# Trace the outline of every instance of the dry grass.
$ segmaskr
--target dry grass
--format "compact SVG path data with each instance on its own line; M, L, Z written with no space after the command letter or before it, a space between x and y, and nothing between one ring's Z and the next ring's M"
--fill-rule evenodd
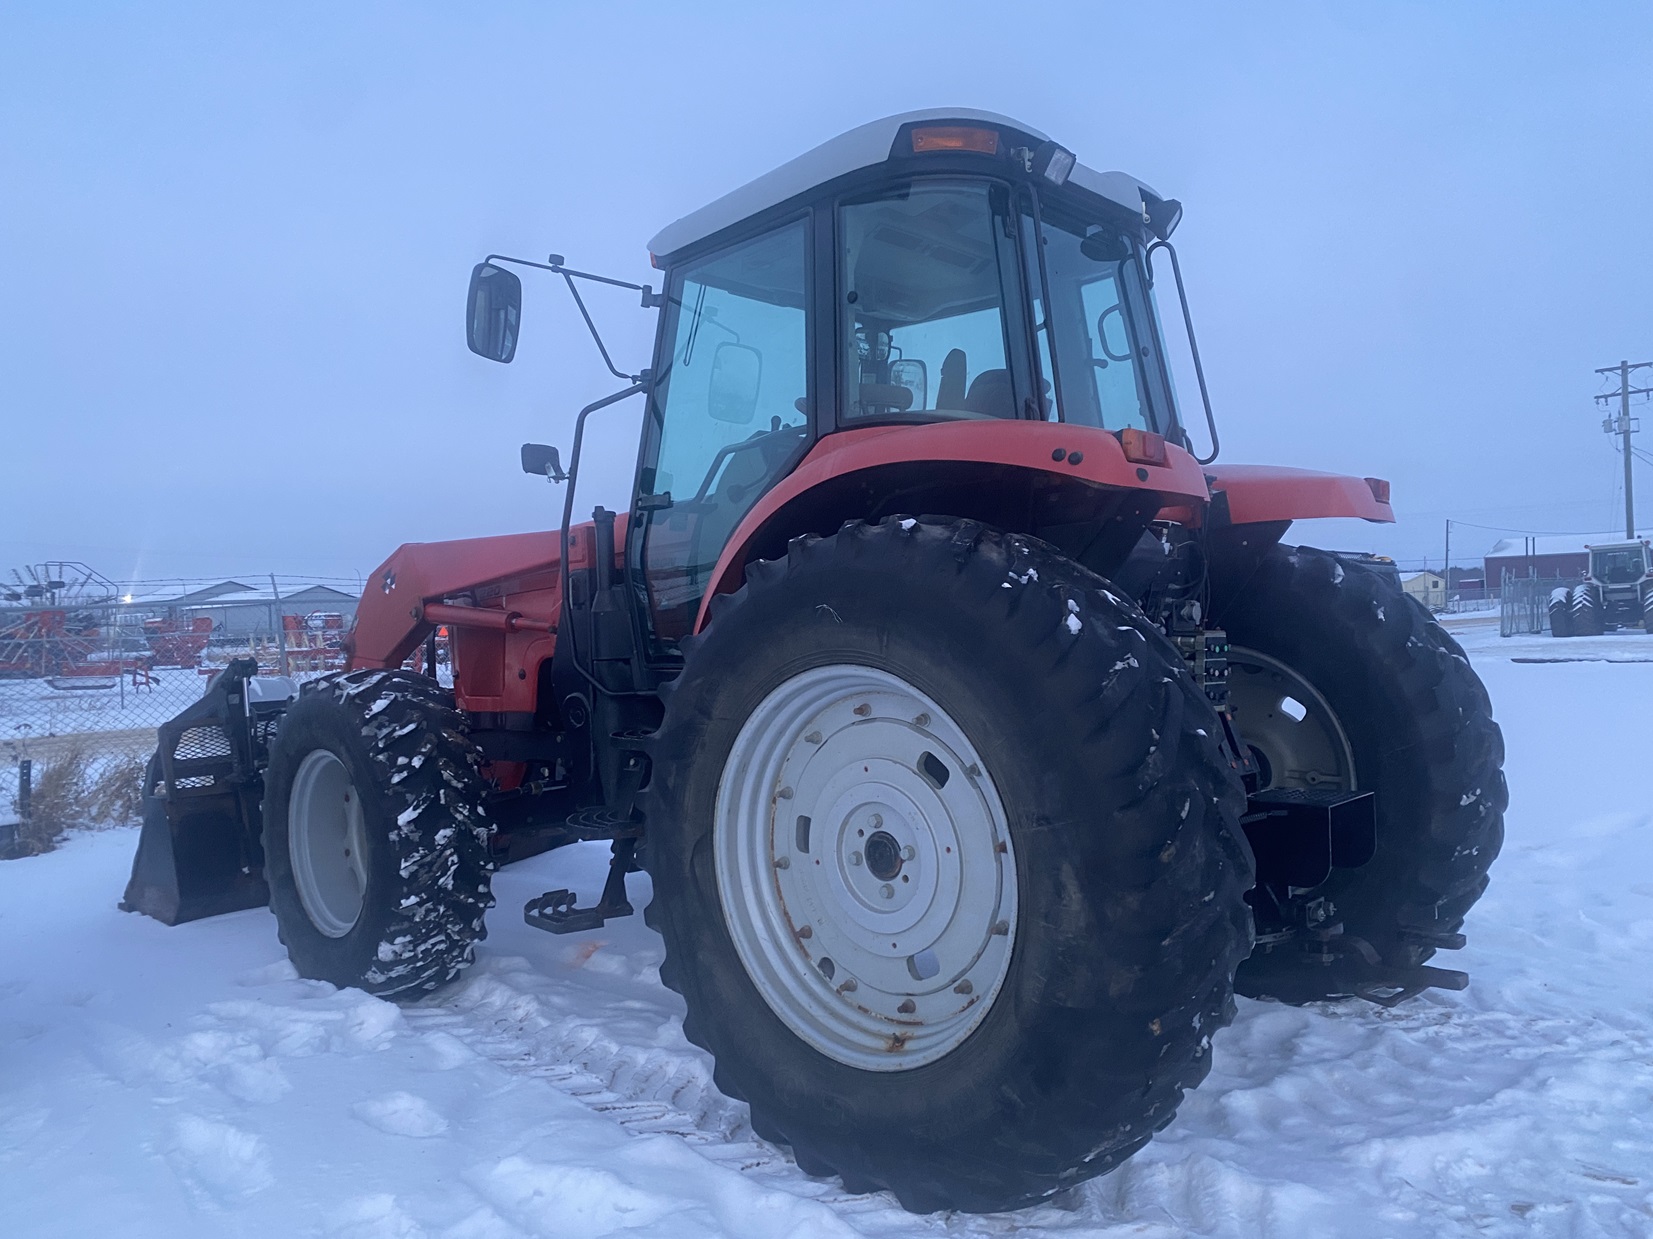
M40 854L54 849L70 830L99 829L138 821L145 758L129 753L92 754L79 745L60 749L50 758L34 767L29 820L20 825L16 841L5 853L7 858Z

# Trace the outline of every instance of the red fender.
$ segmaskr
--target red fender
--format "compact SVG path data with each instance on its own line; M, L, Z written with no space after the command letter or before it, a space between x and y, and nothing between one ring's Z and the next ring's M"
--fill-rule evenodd
M1138 464L1127 459L1118 437L1107 431L1074 425L995 420L952 421L906 426L883 426L838 432L819 439L794 471L763 496L739 524L718 559L695 628L703 628L712 596L737 589L751 548L783 509L834 481L886 466L911 467L918 471L956 464L1033 475L1051 491L1085 492L1094 499L1106 492L1129 491L1159 499L1162 505L1203 508L1210 498L1203 470L1189 452L1168 443L1166 465Z
M1389 482L1280 466L1212 465L1206 469L1212 491L1226 496L1229 520L1235 525L1323 518L1352 517L1379 523L1394 523L1395 517L1389 501Z

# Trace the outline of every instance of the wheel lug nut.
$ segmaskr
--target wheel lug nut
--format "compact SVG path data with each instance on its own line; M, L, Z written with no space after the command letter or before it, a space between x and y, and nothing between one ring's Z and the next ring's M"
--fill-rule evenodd
M900 854L901 858L904 862L913 860L916 854L916 849L910 845L902 847Z
M874 829L880 828L883 824L883 819L881 814L875 812L870 816L869 825Z
M853 850L850 854L849 859L851 865L857 867L861 866L863 862L862 852Z
M890 899L894 897L894 887L887 883L880 887L880 894L885 899Z

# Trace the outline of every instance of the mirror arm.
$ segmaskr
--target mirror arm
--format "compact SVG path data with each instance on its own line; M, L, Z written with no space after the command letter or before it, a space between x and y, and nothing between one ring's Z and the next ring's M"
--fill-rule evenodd
M654 295L652 287L566 268L563 264L561 255L550 255L547 264L491 253L485 261L489 263L509 263L552 272L563 277L606 366L614 377L634 384L643 381L643 375L627 374L616 368L587 308L574 283L575 278L640 292L644 309L662 305L665 298Z
M640 382L640 375L627 375L616 368L575 284L570 273L565 270L557 272L562 275L606 366L614 377L635 384Z
M1197 462L1203 465L1214 462L1220 452L1220 443L1192 322L1191 313L1182 278L1177 253L1168 240L1157 240L1146 250L1145 261L1150 288L1153 280L1152 257L1157 250L1163 249L1169 253L1191 353L1197 378L1211 441L1210 456L1196 456Z
M538 269L635 291L652 293L652 287L648 285L640 285L608 277L566 268L562 263L560 255L550 255L550 263L540 263L504 255L490 254L485 261L491 263L505 262Z

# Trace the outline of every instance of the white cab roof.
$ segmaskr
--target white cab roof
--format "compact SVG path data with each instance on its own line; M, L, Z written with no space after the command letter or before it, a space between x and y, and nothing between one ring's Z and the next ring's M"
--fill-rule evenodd
M651 254L665 257L717 232L835 178L887 160L899 130L910 122L947 121L976 122L1019 130L1039 141L1047 140L1046 134L1017 120L999 114L971 109L928 109L894 115L856 127L787 162L665 227L647 245ZM1122 172L1099 172L1078 163L1069 175L1069 182L1140 214L1145 193L1156 200L1162 196L1140 181Z

